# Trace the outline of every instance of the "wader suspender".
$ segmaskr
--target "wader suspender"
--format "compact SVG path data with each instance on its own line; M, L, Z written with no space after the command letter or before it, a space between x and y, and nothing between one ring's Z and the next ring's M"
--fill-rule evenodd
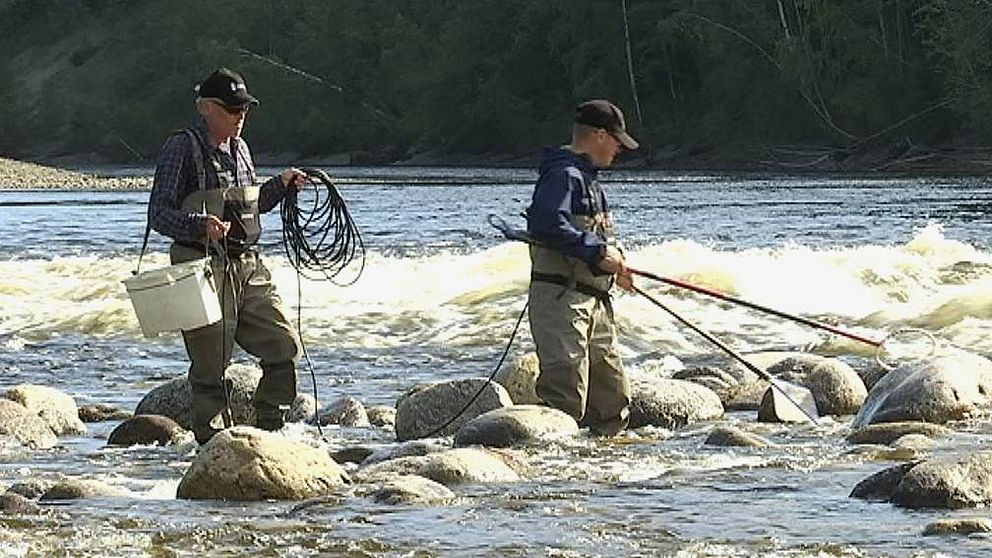
M203 155L201 144L195 132L189 129L185 129L181 131L191 140L194 163L196 168L199 190L206 190L206 174L204 166ZM134 276L140 274L140 265L147 247L151 229L150 220L150 207L149 213L146 217L146 228L144 234L143 241L139 256L137 267L132 273Z

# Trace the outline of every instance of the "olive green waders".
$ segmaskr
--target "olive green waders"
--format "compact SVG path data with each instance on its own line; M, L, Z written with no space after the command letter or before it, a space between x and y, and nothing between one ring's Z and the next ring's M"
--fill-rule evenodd
M567 287L542 281L531 281L529 293L529 320L538 355L540 370L535 392L546 404L565 412L596 435L613 435L627 427L629 413L630 389L617 346L612 311L603 300Z
M191 361L189 379L192 389L192 428L198 442L205 443L221 426L219 416L226 406L223 375L231 356L234 342L259 360L263 374L255 393L252 403L256 410L257 426L271 430L281 428L283 418L280 406L290 406L297 393L296 361L301 352L299 341L271 281L270 273L256 253L250 250L236 256L232 255L226 273L223 256L212 256L213 275L225 319L211 325L183 332L184 342ZM174 243L169 252L173 264L204 257L204 251Z

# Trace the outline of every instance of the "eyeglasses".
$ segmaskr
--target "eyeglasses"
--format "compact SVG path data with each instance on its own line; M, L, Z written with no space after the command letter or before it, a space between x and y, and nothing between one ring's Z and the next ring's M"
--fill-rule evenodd
M250 104L246 104L241 106L233 107L229 106L225 104L220 100L210 98L212 99L208 99L210 102L218 106L230 115L238 115L247 114L250 108Z

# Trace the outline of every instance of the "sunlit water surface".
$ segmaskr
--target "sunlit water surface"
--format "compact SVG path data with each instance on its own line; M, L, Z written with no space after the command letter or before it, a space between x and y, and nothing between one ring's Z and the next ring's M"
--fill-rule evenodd
M81 500L36 517L0 517L0 556L195 556L208 555L309 556L988 556L992 541L983 537L923 537L923 526L939 518L981 515L981 510L918 512L847 498L855 483L904 457L882 449L850 446L843 440L850 417L839 417L820 427L755 425L753 413L729 413L724 422L743 424L780 445L771 449L717 449L702 444L713 423L696 424L676 432L648 428L611 443L583 437L555 446L514 451L532 469L522 483L454 487L460 499L445 506L384 506L346 490L337 502L294 511L294 502L231 503L176 500L175 489L193 455L193 446L107 448L104 441L116 422L90 424L86 436L67 438L53 451L4 450L0 455L0 489L21 480L69 475L103 480L128 491L128 497ZM992 253L990 247L989 185L983 180L736 176L619 171L603 175L631 263L647 270L728 292L753 302L835 323L874 339L905 325L929 329L942 340L985 355L992 354ZM418 383L490 374L524 303L529 265L524 246L504 242L485 219L493 213L521 226L535 175L524 169L331 169L363 234L369 253L361 280L348 288L303 279L300 297L295 273L285 262L277 212L266 216L263 251L285 301L294 309L302 303L302 331L315 365L319 397L326 402L349 394L368 404L389 404ZM120 281L133 271L145 222L147 192L7 192L0 192L0 390L25 382L59 387L80 403L109 403L130 411L152 387L185 373L185 355L178 335L143 339ZM743 352L808 349L841 357L858 369L872 366L871 350L781 320L644 281L640 283L678 312ZM639 298L623 295L615 302L624 356L630 369L671 371L692 364L721 362L716 349ZM992 430L986 420L957 424L957 434L939 441L932 455L954 455L988 447ZM393 444L386 429L324 429L332 447ZM166 241L153 233L147 268L166 264ZM524 327L511 352L515 357L533 349ZM287 434L311 439L315 433L299 425ZM302 370L300 389L310 391L310 376Z

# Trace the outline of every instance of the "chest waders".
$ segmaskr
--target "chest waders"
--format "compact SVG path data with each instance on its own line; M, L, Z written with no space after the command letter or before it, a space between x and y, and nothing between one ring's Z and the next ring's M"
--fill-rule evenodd
M613 312L609 291L613 282L613 274L602 271L576 257L568 256L543 245L531 244L530 249L532 268L529 295L531 332L537 348L540 372L536 387L537 396L546 404L565 412L596 435L613 435L626 428L629 415L630 389L617 346ZM595 183L588 187L587 195L592 211L591 215L573 215L572 223L577 229L595 234L609 246L617 246L613 222L602 201L601 193Z
M222 317L221 378L224 406L221 414L225 429L234 425L230 402L230 395L233 388L232 382L226 376L226 366L227 344L234 341L227 339L227 306L225 298L230 287L231 295L235 295L230 256L244 253L256 243L260 235L259 187L253 185L242 187L238 184L237 171L239 145L233 142L231 156L234 162L234 170L225 169L215 153L208 159L217 181L216 188L207 188L206 146L201 136L193 130L187 129L182 131L191 142L193 159L197 178L198 189L185 197L180 205L184 210L212 215L232 224L222 244L208 239L205 231L192 243L176 241L179 244L194 248L202 248L208 257L213 243L215 255L222 259L223 265L220 288L220 304L223 311Z

